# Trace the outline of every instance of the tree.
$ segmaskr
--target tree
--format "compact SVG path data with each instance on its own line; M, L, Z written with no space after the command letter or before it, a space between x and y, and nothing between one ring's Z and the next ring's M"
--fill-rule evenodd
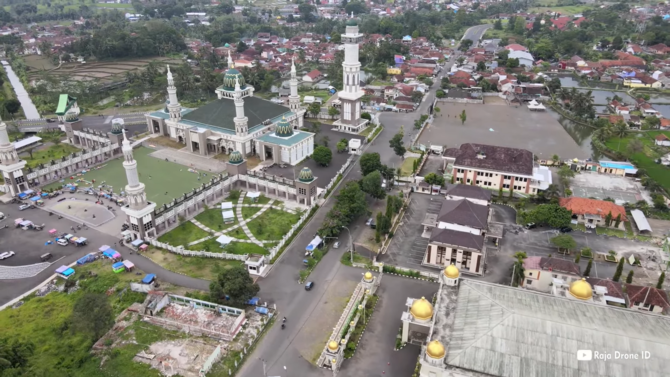
M541 204L536 207L527 213L526 216L527 222L531 222L540 225L546 225L555 228L561 228L569 225L571 220L572 214L569 210L556 204Z
M448 77L442 77L440 83L441 90L442 89L447 89L449 86L450 82Z
M462 51L466 51L472 46L474 42L472 40L468 39L465 39L460 42L459 49Z
M331 106L331 107L328 108L328 112L329 116L335 116L341 113L340 112L337 108Z
M245 51L249 48L248 47L243 41L239 41L236 47L236 52L240 53Z
M665 278L665 271L662 271L659 277L656 287L658 289L663 289L663 286Z
M619 35L618 35L614 37L612 42L611 45L610 45L613 50L621 50L623 47L623 40L621 36Z
M555 153L552 157L552 164L555 165L559 163L560 161L560 157L556 154Z
M627 276L626 281L627 284L632 284L634 275L634 271L632 270L630 270Z
M655 129L659 127L660 125L660 120L658 117L654 116L649 116L644 119L642 127L644 129ZM630 142L634 141L638 141L639 143L639 140L635 139Z
M348 143L347 139L342 138L336 145L336 146L338 153L344 152L347 151L348 147Z
M559 190L557 185L555 184L550 184L546 190L545 189L544 196L548 199L552 200L551 199L559 197Z
M494 29L497 30L502 30L503 28L501 19L497 19L494 24Z
M258 293L260 289L258 284L254 283L244 265L233 265L219 273L216 279L210 283L210 296L215 302L226 305L240 308L244 308L247 302Z
M308 106L307 111L308 113L312 114L313 117L317 117L317 116L321 111L321 106L319 103L315 102Z
M385 196L385 192L382 186L382 177L379 171L375 171L362 178L361 182L361 190L370 195L376 199L383 199Z
M511 69L519 67L520 63L518 58L510 58L512 59L507 59L506 64L507 68L509 68Z
M619 282L620 279L623 272L625 258L621 257L618 264L613 277L613 281L618 282Z
M613 214L612 216L611 210L605 217L605 223L606 227L610 227L612 220Z
M514 32L517 34L523 34L525 30L526 21L525 21L524 17L518 17L515 19L514 26Z
M461 115L460 113L459 117L462 122L462 126L464 124L467 119L466 111L464 110L462 110Z
M581 254L579 253L578 252L575 258L575 261L573 261L577 264L579 264L581 258Z
M562 249L568 254L572 248L573 250L577 245L574 239L571 235L565 234L561 234L550 239L551 243L555 245L559 250L560 253Z
M629 142L627 147L627 151L629 155L633 155L635 154L643 151L644 147L643 143L639 140L638 139L634 139Z
M365 176L369 174L374 171L380 170L382 166L379 153L364 153L361 157L359 162L361 169L362 175Z
M477 63L476 70L481 72L486 70L486 65L484 61L481 61Z
M652 193L651 195L653 204L655 209L662 211L667 211L668 207L666 203L665 198L663 195L656 193Z
M423 97L423 93L418 91L413 91L411 95L411 98L414 103L419 103L422 101Z
M590 258L587 265L585 270L583 274L583 276L587 277L591 274L590 273L592 266L593 259L591 258Z
M313 152L312 159L318 164L322 166L328 166L332 159L332 152L329 147L321 146L315 147Z
M20 102L16 99L12 98L5 100L4 105L5 109L12 115L13 115L18 112L21 107L21 106Z
M444 177L435 173L428 173L424 178L425 182L431 185L444 186L445 182L445 181Z
M439 88L436 92L436 97L438 98L442 98L446 97L446 92L444 90L440 89Z
M615 227L618 228L620 224L622 219L621 218L621 214L619 213L615 219Z
M553 92L555 92L560 89L561 89L561 83L559 78L558 77L554 77L547 83L547 87Z
M70 317L70 327L73 332L78 333L83 333L89 336L91 340L95 341L101 337L111 328L114 323L114 319L113 312L106 295L94 293L86 293L78 298L74 305L72 313Z
M527 254L524 252L518 252L514 254L515 261L513 268L513 277L512 286L516 287L523 283L525 276L525 272L523 266L523 261L527 258Z
M401 129L401 130L393 136L389 142L390 147L394 150L395 154L402 157L406 153L406 149L404 146L403 138L404 136L404 132L402 128Z
M352 1L344 5L343 4L346 14L350 14L352 13L356 15L363 13L368 13L368 10L364 2L358 1Z

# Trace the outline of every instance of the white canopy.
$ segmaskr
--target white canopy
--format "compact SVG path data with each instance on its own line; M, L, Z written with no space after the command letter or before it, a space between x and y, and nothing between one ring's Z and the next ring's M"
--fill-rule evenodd
M542 110L546 109L545 106L533 99L528 104L529 109L542 109Z
M225 235L220 235L216 240L221 246L225 246L232 242L233 239Z
M225 202L221 203L221 208L222 210L231 209L233 208L233 203L231 202Z
M255 192L247 192L246 197L252 198L256 198L260 197L261 193L257 191Z
M227 211L222 211L222 216L225 222L226 219L234 219L235 217L234 211L230 210L225 210Z
M631 214L637 226L640 231L647 231L652 232L652 229L646 218L644 214L641 210L635 209L636 210L631 210Z

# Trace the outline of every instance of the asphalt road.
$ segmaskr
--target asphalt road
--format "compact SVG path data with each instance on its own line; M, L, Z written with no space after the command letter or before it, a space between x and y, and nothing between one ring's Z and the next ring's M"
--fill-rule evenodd
M462 39L460 40L469 39L473 41L473 47L478 46L479 41L482 37L487 29L494 27L492 24L486 24L474 26L466 30Z

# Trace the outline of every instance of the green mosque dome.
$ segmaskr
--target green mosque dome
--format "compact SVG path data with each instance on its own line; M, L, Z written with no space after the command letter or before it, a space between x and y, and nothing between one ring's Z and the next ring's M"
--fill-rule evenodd
M79 120L78 114L75 112L69 112L65 114L65 121L68 122L74 122Z
M226 72L224 76L223 83L223 90L235 91L236 79L238 79L240 84L240 88L244 89L246 87L246 83L244 77L241 72L234 68L229 68Z
M118 122L114 122L112 125L111 133L117 135L122 133L124 128L123 124L122 124Z
M300 171L298 178L300 182L310 182L315 179L314 178L312 172L309 168L305 167Z
M238 151L233 151L235 152L232 152L229 158L229 163L234 164L239 164L243 162L243 158L242 154Z
M287 121L285 117L282 117L282 119L277 125L275 131L275 135L279 137L289 137L293 135L293 129L289 122Z
M357 20L353 18L351 18L346 21L346 26L357 26Z

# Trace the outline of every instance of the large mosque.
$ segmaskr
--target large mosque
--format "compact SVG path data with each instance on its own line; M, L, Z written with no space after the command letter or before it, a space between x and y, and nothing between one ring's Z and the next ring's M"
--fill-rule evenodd
M254 87L246 84L244 76L236 69L229 53L228 60L229 69L224 74L223 84L216 89L217 100L197 109L184 108L179 103L173 76L168 66L167 74L168 84L168 100L164 109L146 114L148 132L165 136L184 145L190 152L206 156L222 153L229 154L238 150L243 156L258 155L261 160L273 163L295 165L313 153L315 134L301 130L305 111L300 105L300 97L298 93L298 83L295 65L292 61L290 87L289 108L254 96Z

